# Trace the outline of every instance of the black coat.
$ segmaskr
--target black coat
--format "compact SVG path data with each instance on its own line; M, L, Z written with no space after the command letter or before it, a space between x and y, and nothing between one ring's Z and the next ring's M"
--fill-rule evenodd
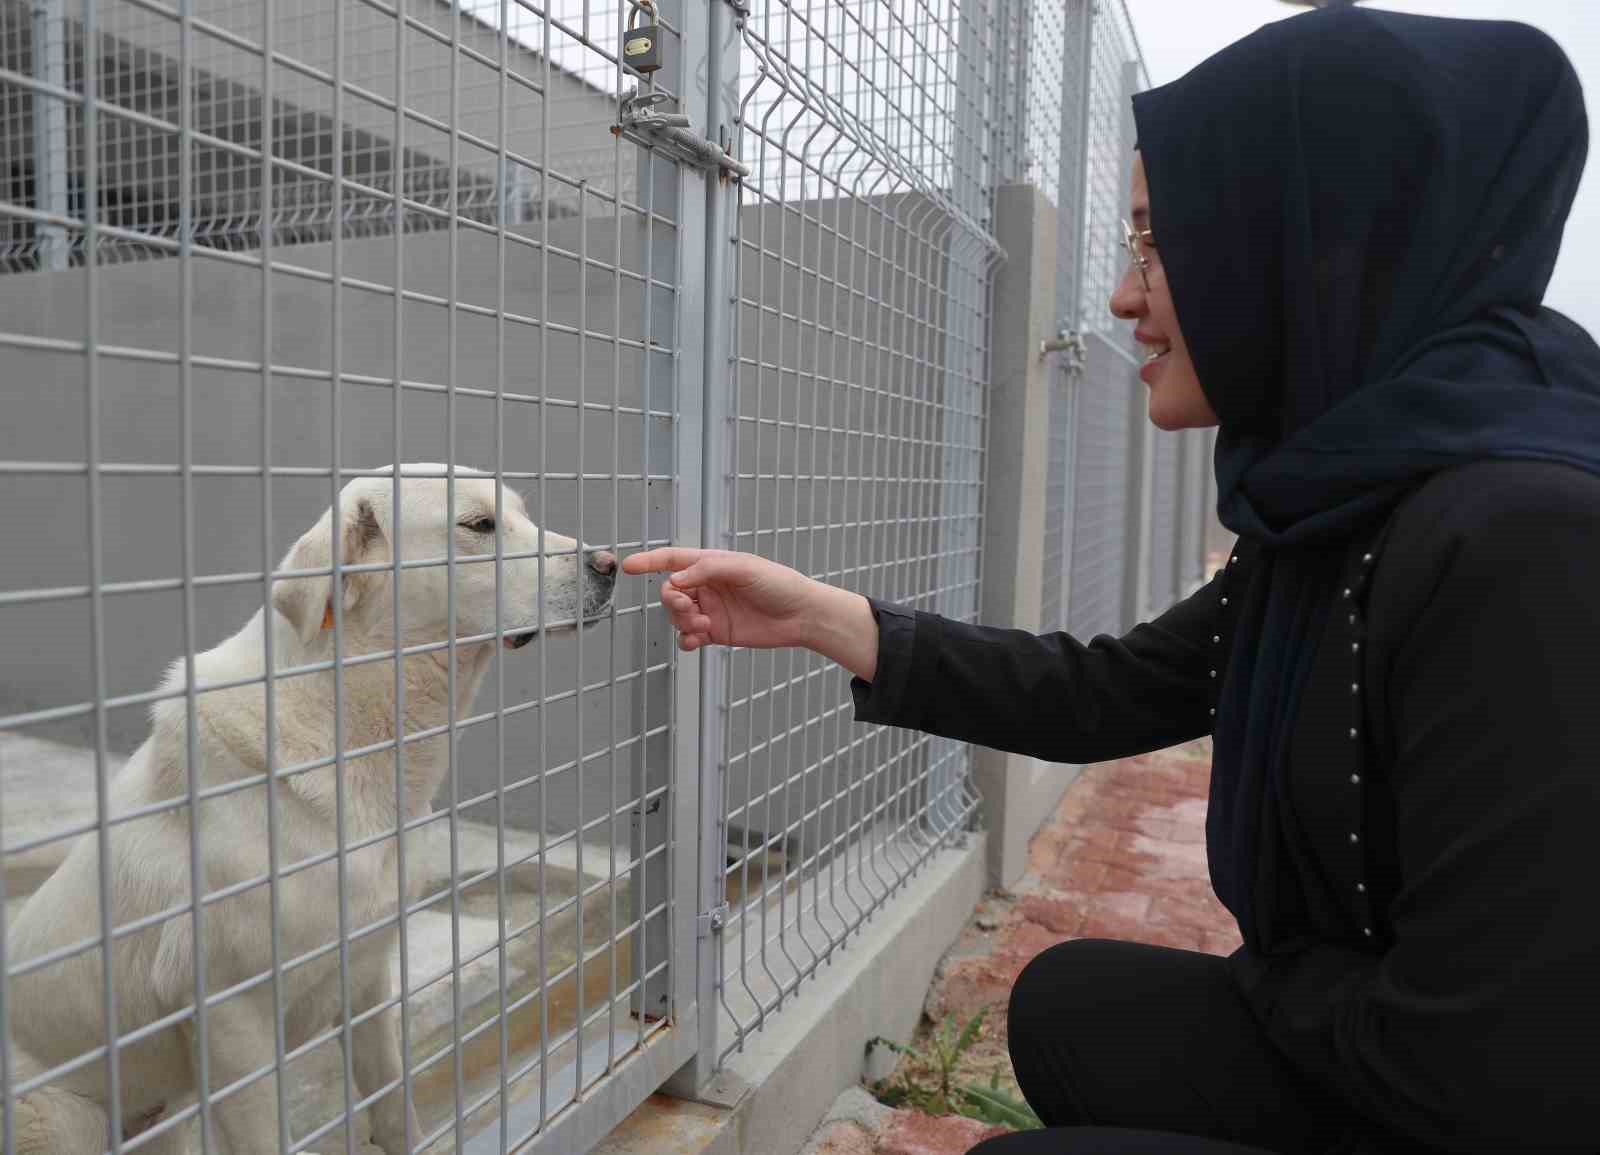
M1600 844L1600 476L1536 462L1489 462L1437 474L1395 510L1374 561L1345 556L1351 594L1322 637L1292 733L1286 815L1313 861L1297 872L1315 892L1284 896L1313 915L1314 939L1284 957L1264 958L1243 947L1230 959L1237 981L1266 1031L1293 1065L1366 1118L1425 1147L1462 1151L1594 1151L1600 1148L1600 904L1594 848ZM874 683L854 682L857 720L893 724L1070 764L1125 757L1207 735L1226 670L1227 598L1250 581L1257 548L1242 541L1228 567L1199 592L1120 638L1076 639L968 625L875 602L881 641Z

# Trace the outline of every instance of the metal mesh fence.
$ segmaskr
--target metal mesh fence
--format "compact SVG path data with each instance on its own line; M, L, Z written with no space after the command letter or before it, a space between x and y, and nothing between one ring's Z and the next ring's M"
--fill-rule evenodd
M579 215L578 181L608 185L615 151L606 129L615 121L617 6L600 0L560 0L551 7L549 119L545 121L542 14L538 8L493 0L466 0L458 10L440 0L411 4L402 22L381 0L276 0L270 7L252 0L193 0L187 73L194 80L187 196L179 187L180 24L175 7L122 0L104 5L96 21L97 87L105 112L97 131L100 263L176 253L180 207L189 214L191 244L235 250L255 248L266 226L280 244L327 241L335 231L334 142L339 139L338 230L343 237L384 236L400 221L407 232L445 228L453 216L492 226L504 201L507 222L537 220L547 194L555 217ZM82 214L82 104L46 98L45 93L82 90L83 24L75 4L52 0L4 0L0 8L8 86L0 114L0 154L9 158L10 201L35 213L9 216L0 234L0 272L82 264L84 232L52 226L51 219ZM270 110L261 104L258 49L270 11L278 74ZM535 173L546 130L563 167L542 192ZM332 37L336 13L346 49L340 68L339 117L334 117ZM263 169L255 158L267 133L272 139L271 196L262 197ZM630 149L621 162L622 191L635 194L634 158ZM405 98L396 117L396 59L404 59ZM507 82L502 94L497 61L504 40ZM397 43L392 29L404 25L404 43Z
M1178 554L1182 544L1180 537L1181 520L1185 512L1181 476L1182 439L1188 434L1159 432L1152 434L1149 482L1151 489L1151 511L1149 537L1149 558L1146 602L1149 612L1157 613L1169 607L1178 597Z
M1130 516L1140 503L1137 446L1143 424L1132 421L1130 391L1143 390L1126 349L1131 348L1131 324L1112 317L1108 300L1128 261L1120 242L1119 220L1125 215L1133 139L1126 98L1144 82L1143 61L1124 4L1074 0L1067 7L1067 24L1077 34L1068 38L1063 68L1066 112L1062 116L1063 135L1071 144L1062 151L1063 182L1072 181L1072 196L1063 198L1057 281L1063 328L1087 337L1085 349L1069 362L1066 354L1058 354L1066 378L1060 401L1073 412L1070 452L1062 454L1072 475L1062 497L1071 507L1048 514L1070 526L1070 560L1054 573L1067 572L1065 627L1078 638L1119 631L1129 625L1127 583L1138 575L1129 568L1138 518Z
M795 995L975 814L968 746L852 720L846 675L807 652L732 650L681 663L650 584L615 580L621 552L693 538L769 556L835 585L971 622L979 604L988 422L994 183L1035 181L1062 214L1062 315L1089 338L1083 362L1057 357L1049 422L1044 624L1086 635L1123 625L1141 489L1126 329L1099 318L1115 274L1127 155L1126 92L1139 81L1137 46L1121 5L980 0L682 0L645 12L609 0L0 0L0 367L9 406L1 429L0 890L0 1140L12 1151L18 1126L99 1128L119 1151L434 1151L581 1150L688 1061L721 1062ZM651 97L736 160L707 175L635 116ZM633 76L620 60L625 28L656 18L665 67ZM1155 501L1176 539L1194 459L1182 455ZM723 88L734 106L725 139L708 126Z
M1133 29L1123 2L1092 3L1086 100L1086 131L1083 158L1086 189L1083 219L1080 310L1074 329L1084 332L1099 332L1126 343L1132 327L1114 319L1105 306L1127 263L1117 222L1126 214L1126 186L1133 145L1128 97L1147 82Z
M1072 514L1073 510L1072 465L1074 425L1073 400L1074 375L1064 363L1052 367L1050 378L1048 470L1045 485L1045 525L1041 551L1043 567L1039 629L1044 633L1065 630L1073 537Z
M798 1L757 5L741 26L744 68L735 148L755 174L742 187L731 250L735 317L726 544L772 557L825 581L970 621L975 609L986 372L987 198L963 195L980 181L961 105L983 99L975 84L962 82L979 36L993 33L983 11L945 0L902 6ZM724 892L730 905L719 997L732 1030L724 1051L738 1047L899 887L946 835L962 829L973 808L966 747L902 731L851 726L849 693L843 672L804 652L732 652L726 675L722 773L727 851Z
M576 1115L617 1117L687 1058L656 988L684 949L670 903L671 857L696 838L667 826L675 795L671 633L643 583L614 584L616 553L673 538L679 301L678 165L615 135L622 14L614 4L254 3L115 1L1 7L0 187L0 371L8 413L0 432L1 629L8 639L0 700L0 855L9 920L0 940L4 1149L30 1126L61 1150L65 1132L104 1133L110 1150L361 1150L509 1150L530 1134L570 1151ZM657 1072L644 1087L614 1078L629 1065ZM669 61L682 48L664 20Z
M1179 553L1178 564L1179 582L1176 595L1182 597L1204 581L1206 561L1206 527L1215 517L1210 501L1210 479L1212 471L1209 431L1200 430L1187 434L1182 441L1179 524Z
M1083 373L1078 383L1073 469L1073 533L1067 629L1075 637L1086 639L1101 633L1118 633L1126 626L1124 606L1129 557L1128 532L1131 478L1130 439L1136 430L1131 421L1128 395L1133 369L1117 348L1091 337Z

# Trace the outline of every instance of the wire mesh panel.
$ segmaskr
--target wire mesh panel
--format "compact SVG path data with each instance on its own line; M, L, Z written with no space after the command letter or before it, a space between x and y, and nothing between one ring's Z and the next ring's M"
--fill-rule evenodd
M1098 337L1091 337L1077 399L1074 441L1072 569L1067 620L1068 632L1083 640L1100 633L1119 633L1128 624L1123 621L1123 588L1129 552L1127 538L1129 475L1129 444L1132 431L1128 391L1137 381L1127 356Z
M1179 528L1184 511L1180 507L1181 481L1179 472L1181 465L1181 434L1157 431L1152 435L1152 457L1150 479L1152 490L1149 547L1149 564L1146 603L1151 614L1160 613L1177 599L1176 574Z
M1066 630L1073 528L1070 520L1072 511L1073 397L1075 373L1064 364L1057 365L1051 376L1049 411L1049 447L1045 494L1045 522L1042 546L1042 579L1039 629L1042 633Z
M1121 0L1090 4L1089 65L1084 95L1086 119L1083 148L1085 207L1081 222L1083 255L1077 326L1081 331L1114 334L1125 341L1132 327L1113 318L1105 306L1126 265L1118 221L1127 214L1126 185L1134 142L1128 129L1128 96L1147 82L1132 23ZM1131 87L1128 68L1134 69Z
M615 63L587 45L614 43L619 15L615 0L560 0L552 9L554 77L545 121L538 8L510 3L505 91L499 83L500 0L412 3L406 14L409 44L394 44L395 9L380 3L274 0L272 40L284 59L270 115L261 106L258 51L263 10L259 0L194 0L190 68L195 80L188 237L192 244L240 250L260 244L262 170L254 155L270 129L276 154L269 222L279 244L330 239L334 227L333 168L335 134L341 137L338 225L344 237L385 235L399 220L408 231L444 228L453 215L492 226L503 201L510 225L536 220L544 197L532 175L547 130L567 180L549 187L553 217L579 215L578 179L609 185L616 151L607 129L615 119ZM173 63L179 55L179 24L170 8L115 0L98 15L101 96L124 111L99 125L102 263L174 252L179 224L179 151L174 132L181 95ZM77 103L34 99L36 93L81 84L82 30L75 0L4 0L0 7L8 69L48 87L12 87L0 112L0 154L10 158L11 201L59 216L83 201L76 171L65 163L68 136L78 142L83 114ZM81 264L83 231L69 231L67 252L54 252L58 232L38 218L10 217L0 235L0 270ZM396 59L404 59L408 135L398 141L393 131ZM334 123L333 54L335 14L346 50L340 70L348 94ZM630 196L636 184L634 151L625 149L616 178ZM483 155L450 164L451 123L457 139ZM507 163L491 163L504 140ZM397 174L404 204L395 205Z
M1123 3L1072 2L1068 10L1068 26L1078 31L1066 58L1065 103L1077 103L1061 121L1072 142L1063 148L1063 182L1073 181L1073 197L1063 197L1063 213L1073 213L1062 229L1059 289L1070 327L1087 336L1086 351L1076 378L1071 460L1071 572L1066 618L1068 631L1081 638L1126 628L1125 593L1133 544L1129 536L1129 512L1138 499L1132 467L1134 441L1143 427L1134 423L1131 392L1145 389L1136 374L1131 323L1114 318L1109 309L1109 298L1126 267L1127 255L1121 244L1120 221L1125 215L1133 140L1126 98L1144 79L1142 57Z
M110 1150L332 1151L505 1150L538 1133L560 1150L577 1114L615 1116L684 1060L658 987L674 956L666 888L673 765L670 631L643 583L616 583L616 554L673 538L680 259L678 165L610 132L625 81L617 48L626 14L616 3L405 0L4 1L0 6L0 370L8 400L0 435L0 633L0 844L8 919L0 949L4 1145L26 1126L68 1151L66 1134L103 1135ZM672 93L683 48L667 18L661 91Z
M994 30L983 12L945 0L909 6L859 0L796 0L758 4L741 24L742 64L736 149L753 174L742 186L730 251L735 317L726 545L767 555L831 583L970 621L976 609L989 268L993 254L974 125L988 121L980 84L960 84ZM732 651L725 681L723 756L727 918L720 995L735 1049L914 872L944 836L963 828L973 808L966 747L900 731L853 726L846 675L803 651Z
M1204 580L1205 529L1208 518L1215 516L1207 506L1207 479L1211 470L1207 431L1191 430L1184 434L1182 445L1178 571L1179 581L1178 595L1182 597Z

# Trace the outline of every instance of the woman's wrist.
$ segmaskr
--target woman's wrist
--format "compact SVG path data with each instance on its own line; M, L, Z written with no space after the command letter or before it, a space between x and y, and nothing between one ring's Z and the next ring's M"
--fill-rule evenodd
M804 646L838 663L856 676L870 682L875 674L878 648L878 627L867 599L856 593L817 582L813 588L814 602L802 642Z

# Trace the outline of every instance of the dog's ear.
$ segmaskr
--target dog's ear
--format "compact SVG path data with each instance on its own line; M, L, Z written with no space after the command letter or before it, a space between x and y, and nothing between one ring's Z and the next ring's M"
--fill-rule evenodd
M332 627L331 574L278 580L272 596L272 606L292 624L303 643L308 643L320 630ZM350 565L374 559L375 547L383 541L382 529L369 498L360 497L342 506L341 565ZM332 508L292 546L279 568L285 570L310 570L331 568ZM354 608L372 583L373 573L341 574L343 587L342 607L347 612Z

